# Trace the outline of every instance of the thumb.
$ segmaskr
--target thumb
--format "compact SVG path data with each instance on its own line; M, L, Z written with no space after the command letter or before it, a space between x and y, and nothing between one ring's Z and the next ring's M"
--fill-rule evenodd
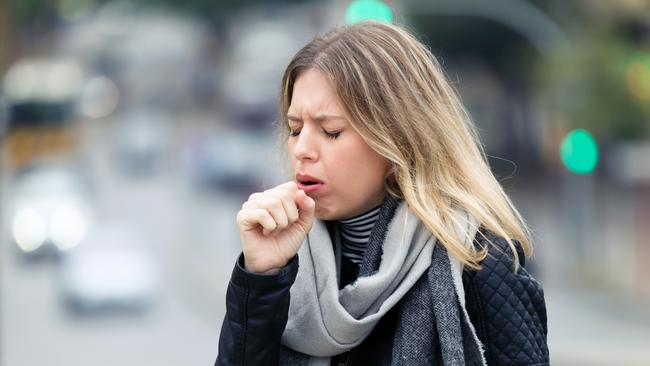
M297 197L296 202L298 206L299 212L299 219L308 225L307 230L310 230L315 214L315 201L310 197L302 190L297 191Z

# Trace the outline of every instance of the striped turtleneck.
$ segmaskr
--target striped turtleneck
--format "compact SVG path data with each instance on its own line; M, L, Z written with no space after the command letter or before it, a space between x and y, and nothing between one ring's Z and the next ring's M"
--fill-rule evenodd
M337 221L340 230L341 238L341 252L342 256L358 266L362 263L371 231L376 221L379 216L381 205L352 218Z

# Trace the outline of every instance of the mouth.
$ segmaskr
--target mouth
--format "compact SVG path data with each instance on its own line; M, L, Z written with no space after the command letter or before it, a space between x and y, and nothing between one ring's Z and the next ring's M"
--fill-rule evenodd
M298 183L302 184L306 186L309 186L318 184L322 184L323 183L319 183L314 181L302 181Z
M321 188L325 184L316 178L309 176L310 175L296 174L296 181L298 185L299 189L303 190L306 193L310 193L315 191Z

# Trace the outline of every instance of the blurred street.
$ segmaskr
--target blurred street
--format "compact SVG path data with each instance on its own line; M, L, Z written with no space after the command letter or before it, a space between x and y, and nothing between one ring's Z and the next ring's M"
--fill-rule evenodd
M224 312L223 296L237 247L234 217L238 204L226 196L205 198L193 195L180 171L167 167L158 179L135 182L117 174L112 168L104 131L88 131L88 152L92 162L89 167L96 178L98 210L106 220L116 219L133 224L148 234L147 252L154 256L160 270L161 284L154 308L149 313L80 315L66 311L60 297L60 261L22 259L15 245L4 234L2 242L2 284L1 288L2 330L2 365L33 365L40 364L77 365L154 364L158 365L207 364L215 357L220 322ZM2 197L7 197L7 175L5 181ZM99 123L89 129L101 128Z
M240 246L234 217L249 194L290 180L281 156L278 120L278 94L282 73L291 56L315 35L348 21L351 5L360 1L233 2L229 1L171 3L152 0L36 1L9 0L0 6L0 366L63 365L212 365L216 357L227 286ZM503 0L487 5L464 0L434 2L387 0L396 18L429 44L462 98L479 131L494 172L531 228L535 253L526 268L543 284L547 303L551 365L650 366L650 82L650 3L640 0L607 3Z
M603 186L594 192L593 211L589 213L594 221L601 222L610 215L620 217L614 224L597 226L590 224L588 230L590 246L585 253L575 253L572 233L578 220L568 218L559 211L560 188L551 181L545 183L519 182L512 197L533 230L535 241L535 258L526 265L544 285L549 331L548 335L551 365L650 365L650 303L640 295L635 299L630 298L625 292L632 291L638 294L648 288L648 281L639 281L632 272L635 265L634 246L629 244L638 240L634 235L634 203L629 195L617 197L612 187ZM576 256L592 257L590 261L580 261ZM612 278L616 278L616 285L611 285Z

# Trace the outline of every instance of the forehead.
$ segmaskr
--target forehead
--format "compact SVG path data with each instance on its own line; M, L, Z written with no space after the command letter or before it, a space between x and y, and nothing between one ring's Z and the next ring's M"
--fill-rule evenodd
M340 113L342 110L340 102L334 91L328 79L322 72L315 69L310 69L301 73L296 79L294 83L292 96L288 114L301 115L307 114L313 116L319 114L326 113L330 114L335 113Z

